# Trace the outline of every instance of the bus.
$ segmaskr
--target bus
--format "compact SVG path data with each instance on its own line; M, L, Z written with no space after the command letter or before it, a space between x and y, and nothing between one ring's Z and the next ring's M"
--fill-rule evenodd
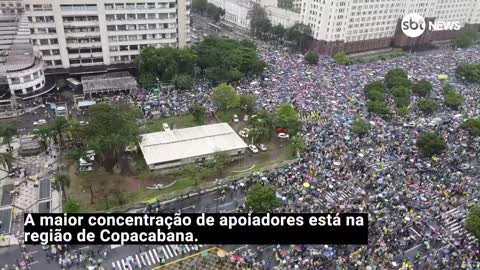
M74 78L67 78L65 81L68 86L73 90L80 90L82 85L81 82Z

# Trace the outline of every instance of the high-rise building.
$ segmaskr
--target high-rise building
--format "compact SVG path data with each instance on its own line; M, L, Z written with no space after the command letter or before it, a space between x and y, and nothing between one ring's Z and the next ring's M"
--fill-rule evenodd
M27 20L23 15L12 13L0 15L0 89L8 91L0 91L0 107L3 107L4 99L9 99L10 95L25 98L31 97L39 94L43 92L46 83L42 58L41 54L31 44L30 33Z
M387 47L391 45L399 29L400 22L404 15L415 13L422 15L427 20L458 21L462 27L466 24L478 24L480 16L478 0L334 0L303 0L300 11L302 23L311 26L313 38L317 41L317 47L321 52L332 53L339 51L354 52ZM455 33L451 31L435 31L435 33L429 33L428 38L423 38L423 42L453 38ZM411 41L404 38L397 38L398 45L407 46Z
M190 0L123 0L119 1L101 0L24 0L25 14L29 20L33 44L41 53L47 68L59 68L63 69L129 63L146 47L184 47L190 44Z

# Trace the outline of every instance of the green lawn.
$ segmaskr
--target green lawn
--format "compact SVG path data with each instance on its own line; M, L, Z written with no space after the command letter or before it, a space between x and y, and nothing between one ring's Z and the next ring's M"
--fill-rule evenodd
M168 123L172 128L172 125L175 125L176 129L183 128L198 126L199 124L195 122L192 116L188 114L188 115L179 116L175 117L167 118L154 119L148 120L145 127L145 131L148 133L155 132L164 131L163 127L162 126L163 123Z

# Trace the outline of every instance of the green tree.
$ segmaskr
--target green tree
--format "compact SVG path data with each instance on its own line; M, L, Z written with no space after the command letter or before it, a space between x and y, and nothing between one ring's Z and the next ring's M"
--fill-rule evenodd
M442 136L435 134L437 133L431 132L427 132L418 137L416 141L416 145L418 148L425 156L430 157L441 154L446 148L447 146L445 141Z
M64 139L65 133L67 130L69 126L69 124L68 120L64 117L56 117L55 119L53 128L55 136L58 136L58 139L59 145L62 149L64 144Z
M207 16L214 20L216 22L217 22L225 15L225 11L211 3L208 3L206 9Z
M384 93L379 91L371 90L372 91L368 91L366 94L367 99L371 101L385 101L385 95Z
M192 3L192 10L202 15L204 15L207 9L207 4L208 4L207 0L193 0Z
M175 75L173 80L175 85L178 89L182 89L182 90L186 89L190 89L193 85L193 80L192 76L185 74L178 74L180 75Z
M184 174L189 180L194 182L194 185L197 186L201 176L203 168L197 165L193 164L188 164L184 166L183 170Z
M455 109L463 105L464 101L464 97L460 94L456 92L454 87L450 84L446 84L444 88L444 104L448 107Z
M291 157L296 158L294 157L299 157L302 152L306 150L306 147L305 143L300 137L296 136L292 136L289 141L289 152Z
M467 129L472 136L480 136L480 118L471 118L473 119L469 119L464 122L463 127Z
M9 152L7 153L0 153L0 166L7 169L9 171L11 170L14 159L13 155Z
M367 134L370 129L370 125L363 119L361 119L359 118L354 121L352 125L352 131L357 134L360 135Z
M480 64L465 64L457 67L456 72L457 75L468 82L473 83L480 83Z
M284 25L278 24L272 28L272 32L273 38L277 40L278 41L283 41L283 39L285 35L286 29L282 26Z
M64 212L67 213L76 213L80 211L80 204L78 201L71 198L67 200L66 200L64 204Z
M13 126L9 124L0 123L0 137L4 138L3 139L3 143L7 144L8 149L11 149L11 142L13 137L17 135L17 129Z
M268 20L267 14L265 10L261 5L257 3L253 3L253 4L248 13L248 17L250 20L250 30L252 35L256 37L258 37L262 36L261 30L263 23L264 25L265 20Z
M257 113L255 118L251 118L251 122L253 127L254 128L258 131L260 140L269 140L272 138L275 127L274 116L273 114L265 110L261 110L261 111Z
M55 189L60 191L64 194L63 195L64 200L67 200L67 196L66 189L64 188L69 188L71 183L70 177L69 176L64 174L55 175L53 185Z
M263 213L270 212L276 208L281 207L281 202L276 196L276 192L273 187L269 186L264 186L260 184L256 184L250 188L246 196L245 205L247 209L250 209L257 213Z
M396 68L398 69L395 69L389 70L385 76L385 86L389 89L391 89L395 87L408 88L406 89L410 88L411 83L409 79L408 80L408 75L405 70Z
M469 213L468 213L465 225L465 229L476 238L480 240L480 205L475 205L469 209Z
M299 50L304 50L309 47L312 40L312 31L310 27L310 26L299 23L296 23L291 27L286 30L285 35L285 40L289 41L290 44L294 47Z
M305 59L308 64L314 65L318 64L319 58L319 56L317 52L313 51L309 51L305 56Z
M237 69L235 68L231 70L228 70L225 74L225 80L229 82L235 82L241 80L245 75Z
M276 114L276 126L279 127L287 129L287 132L292 136L297 134L301 127L301 123L299 119L297 111L294 109L293 105L286 103L284 103L278 107Z
M472 45L478 40L478 33L470 31L463 31L459 33L458 33L456 37L453 42L453 43L455 47L464 48L470 47Z
M249 114L249 115L254 113L256 109L256 104L257 98L255 95L247 94L243 94L239 96L240 100L240 107L245 113Z
M176 74L183 74L192 76L194 73L194 67L199 58L193 49L188 48L180 49L167 47L161 48L148 47L142 51L140 55L135 60L135 62L138 66L140 77L140 81L145 85L152 85L157 83L157 79L162 82L171 82Z
M33 131L34 137L38 138L41 140L44 147L45 149L48 145L48 141L49 139L53 139L54 135L55 135L52 129L47 125L40 125L42 126L37 126L37 128Z
M385 115L389 113L388 107L386 102L384 101L368 101L367 104L367 108L369 112L381 115Z
M131 105L127 104L115 104L99 103L90 108L89 115L89 123L86 127L87 143L91 149L95 150L95 152L105 170L113 174L113 167L117 164L119 155L124 152L125 147L133 142L136 143L139 132L136 122L136 118L140 115L138 109Z
M220 109L222 111L224 111L231 108L235 105L236 101L237 98L238 100L238 96L235 90L232 86L224 84L221 84L214 89L212 94L212 98L214 105Z
M205 121L205 109L201 105L195 104L189 108L189 112L193 117L195 122L199 124L203 124Z
M215 174L217 177L221 175L221 174L224 170L227 164L229 164L231 161L231 157L224 153L219 153L215 154L214 159L214 167L213 167Z
M417 105L418 109L424 113L429 114L431 114L435 112L439 109L439 106L436 101L435 101L431 99L420 99L417 101Z
M426 97L427 96L431 93L432 89L433 88L431 83L428 81L424 79L421 80L413 85L412 88L413 93L414 93L418 96Z
M398 110L398 114L403 117L405 117L409 115L410 111L408 107L400 107Z
M206 72L207 78L217 83L238 80L238 71L245 75L258 73L264 70L266 63L259 58L255 48L251 43L218 37L207 37L199 44L194 48L198 56L198 66Z

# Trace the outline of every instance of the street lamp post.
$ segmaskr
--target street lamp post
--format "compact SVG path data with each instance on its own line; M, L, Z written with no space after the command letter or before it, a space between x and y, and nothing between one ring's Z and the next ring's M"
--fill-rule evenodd
M216 201L216 213L218 213L218 209L219 205L218 200L219 202L219 198L217 196ZM219 183L220 183L219 179L214 180L216 181L216 185L217 193L218 195L218 191Z

